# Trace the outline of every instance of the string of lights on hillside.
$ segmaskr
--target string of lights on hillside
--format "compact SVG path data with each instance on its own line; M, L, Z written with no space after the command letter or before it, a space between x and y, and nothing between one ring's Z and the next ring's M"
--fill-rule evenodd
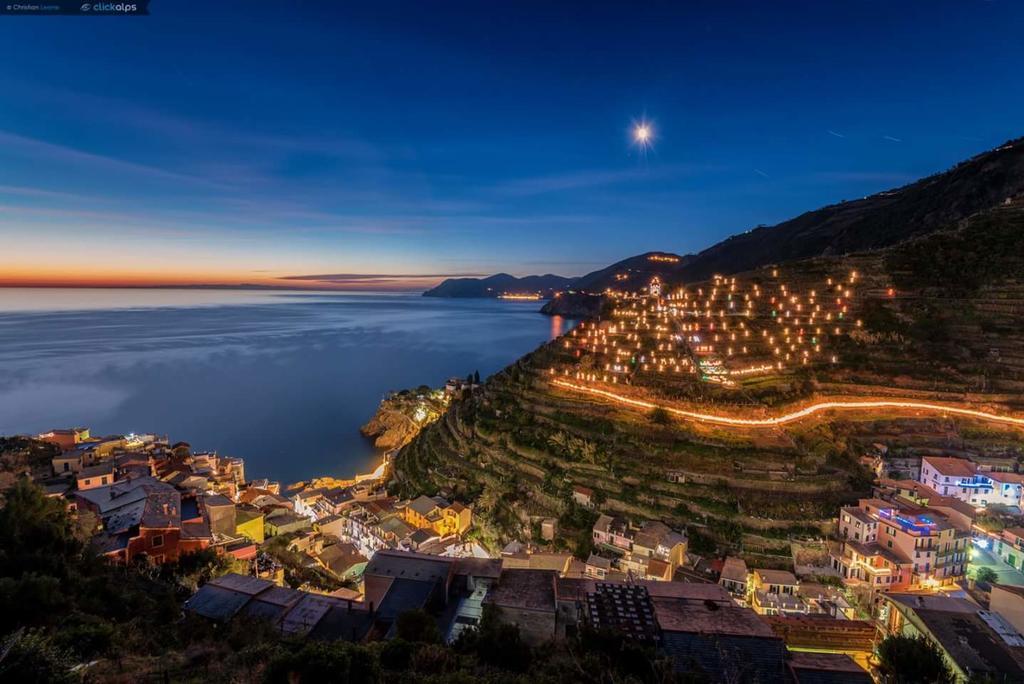
M826 351L836 338L862 326L861 320L851 320L858 274L855 270L842 278L830 277L805 289L785 283L776 268L767 279L745 281L716 275L706 286L664 292L662 283L656 275L640 293L613 289L606 290L613 303L609 319L581 324L568 335L562 344L572 355L572 363L550 372L590 382L631 383L648 375L697 375L701 381L734 387L741 381L784 372L818 363L838 363L838 354Z
M818 402L797 410L775 416L759 418L742 418L721 414L711 414L692 411L665 404L638 399L595 387L556 378L551 384L564 389L596 396L620 404L643 409L662 409L677 417L717 425L751 428L763 428L776 427L809 418L818 413L837 410L871 410L886 409L915 411L939 414L945 417L952 415L967 417L1024 428L1024 418L966 408L948 404L894 400L839 400Z

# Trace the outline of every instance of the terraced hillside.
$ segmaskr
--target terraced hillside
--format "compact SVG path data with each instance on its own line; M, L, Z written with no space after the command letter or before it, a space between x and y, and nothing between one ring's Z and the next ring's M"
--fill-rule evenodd
M536 516L561 516L564 542L585 553L588 516L570 503L573 484L593 488L601 509L639 518L659 518L689 527L695 549L732 546L762 564L789 557L789 539L828 533L837 506L867 492L871 480L859 461L874 442L906 455L950 451L1013 466L1024 456L1024 428L938 411L892 408L818 412L785 424L753 427L682 418L671 410L762 420L829 399L921 402L1024 417L1024 207L1012 203L970 218L956 228L875 252L782 264L724 278L613 297L611 310L530 354L488 380L481 393L458 403L399 454L395 475L409 492L455 487L460 498L476 500L485 535L492 543L527 536Z

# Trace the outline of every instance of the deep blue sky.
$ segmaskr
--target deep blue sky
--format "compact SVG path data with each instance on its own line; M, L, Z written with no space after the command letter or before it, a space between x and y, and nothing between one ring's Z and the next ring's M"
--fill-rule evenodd
M644 250L697 251L735 232L907 182L1024 133L1024 3L1012 1L620 2L198 2L152 0L152 16L136 18L0 17L0 242L0 271L82 269L135 275L180 270L200 279L217 272L234 279L317 273L581 273ZM644 155L629 143L629 126L644 116L656 127L655 148Z

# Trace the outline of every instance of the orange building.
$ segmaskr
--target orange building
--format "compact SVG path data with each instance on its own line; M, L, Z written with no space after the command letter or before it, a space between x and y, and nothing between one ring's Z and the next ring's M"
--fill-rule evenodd
M64 451L72 450L77 444L90 439L90 432L89 428L79 427L67 429L56 429L37 435L38 440L57 445Z

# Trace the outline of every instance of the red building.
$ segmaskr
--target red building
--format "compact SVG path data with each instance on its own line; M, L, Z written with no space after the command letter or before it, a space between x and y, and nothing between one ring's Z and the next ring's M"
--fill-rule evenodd
M199 551L209 547L213 541L208 522L204 519L182 522L182 495L171 486L149 476L119 483L108 487L100 487L74 493L80 508L99 515L103 530L92 540L98 551L116 562L128 563L143 557L156 564L178 560L181 555Z

